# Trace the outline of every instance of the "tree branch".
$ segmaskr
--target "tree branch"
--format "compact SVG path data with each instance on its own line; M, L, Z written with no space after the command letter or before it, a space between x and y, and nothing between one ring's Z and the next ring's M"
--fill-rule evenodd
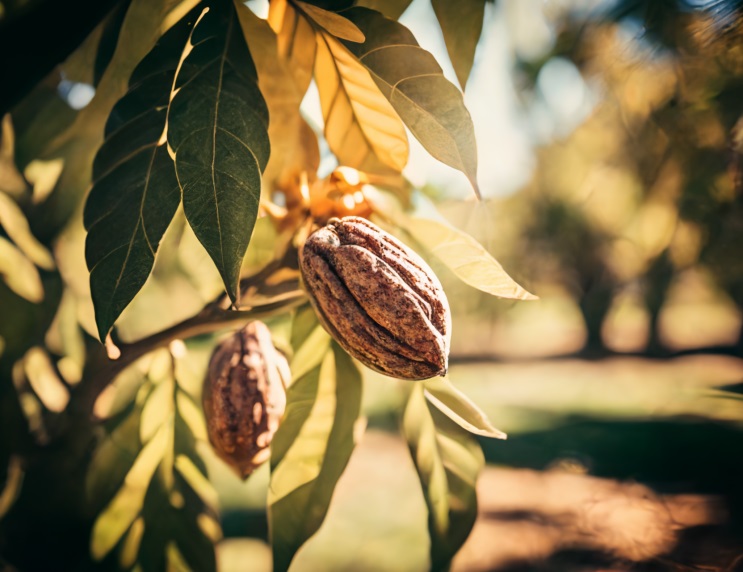
M129 344L114 340L113 345L121 354L115 359L111 359L102 345L90 355L85 367L83 379L74 389L68 409L75 414L89 416L98 397L120 372L144 355L177 339L186 339L197 335L211 333L246 323L252 320L263 319L281 312L287 312L306 302L306 295L299 285L299 275L295 249L288 248L280 258L271 262L255 274L243 279L240 284L241 296L248 304L240 309L231 309L226 295L221 295L208 304L194 316L161 331Z

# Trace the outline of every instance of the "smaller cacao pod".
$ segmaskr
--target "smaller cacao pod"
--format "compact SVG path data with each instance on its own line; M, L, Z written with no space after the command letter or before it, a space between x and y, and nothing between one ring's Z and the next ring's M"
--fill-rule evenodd
M440 283L431 269L417 254L368 220L357 217L346 217L342 219L335 218L309 236L300 253L300 267L306 290L323 326L348 353L372 369L389 376L412 380L424 379L446 374L451 333L451 317L448 302Z
M218 345L212 354L203 388L202 399L209 439L218 456L234 469L241 478L245 479L261 464L270 456L269 445L278 427L286 406L285 385L289 382L290 376L287 362L283 355L274 348L268 327L260 321L253 321Z

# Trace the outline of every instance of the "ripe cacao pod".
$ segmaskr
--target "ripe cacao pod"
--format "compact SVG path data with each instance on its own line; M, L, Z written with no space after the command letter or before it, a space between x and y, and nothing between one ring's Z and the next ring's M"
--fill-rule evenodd
M323 326L348 353L372 369L393 377L412 380L424 379L446 374L451 332L451 317L448 302L440 283L430 267L413 251L371 222L360 217L346 217L341 219L335 218L309 236L300 252L300 267L306 290Z
M270 456L269 445L278 427L286 405L285 387L290 379L288 364L284 356L274 347L267 325L255 320L218 345L212 354L203 388L202 399L209 439L216 453L244 479Z

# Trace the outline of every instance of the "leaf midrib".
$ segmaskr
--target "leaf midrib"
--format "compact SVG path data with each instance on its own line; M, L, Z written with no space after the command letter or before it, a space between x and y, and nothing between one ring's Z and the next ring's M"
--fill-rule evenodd
M219 203L216 186L216 172L215 168L216 158L216 146L217 126L219 114L219 107L223 82L224 68L226 61L226 54L229 43L231 37L234 18L230 17L227 33L225 35L224 45L220 63L215 105L212 136L212 151L211 172L217 228L218 228L221 264L223 271L225 267L223 236L219 207Z
M135 239L138 230L141 224L146 244L154 260L155 253L149 239L144 221L144 205L149 187L151 178L152 171L158 147L154 147L145 179L145 183L140 202L140 207L138 219L130 238L127 247L127 252L120 271L113 288L108 304L110 308L115 297L122 278L125 272ZM98 266L122 247L117 247L100 260L90 271L92 273Z
M399 47L412 48L428 54L426 50L418 46L411 44L389 44L391 45L380 46L369 51L358 57L357 60L362 63L372 76L391 89L390 99L394 93L398 93L408 102L412 105L420 112L430 118L445 131L448 138L453 142L460 165L465 166L457 141L449 135L448 129L438 119L438 118L409 97L401 90L397 87L404 81L421 77L435 77L439 76L444 77L442 73L438 73L420 74L400 79L393 85L380 76L364 62L364 58L373 53L385 49ZM408 125L412 132L418 137L415 129Z
M348 101L349 105L353 111L354 122L357 124L366 142L370 152L367 156L370 154L376 157L387 166L387 162L381 159L376 151L376 147L373 143L371 138L367 133L358 117L358 111L354 103L362 104L353 100L348 94L346 86L346 79L341 72L335 57L329 43L325 32L320 32L325 43L339 79L339 85L343 86L343 94ZM337 42L339 48L344 50L364 68L369 72L371 77L372 71L349 50L341 42ZM335 103L338 94L341 90L339 89L334 96L333 101L328 112L328 118ZM349 135L347 130L344 140ZM384 96L380 91L380 95Z

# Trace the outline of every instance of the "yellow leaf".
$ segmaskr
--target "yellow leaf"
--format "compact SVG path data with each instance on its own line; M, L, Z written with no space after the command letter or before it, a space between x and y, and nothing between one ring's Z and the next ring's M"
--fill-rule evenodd
M400 225L417 241L450 269L459 278L467 284L484 292L503 298L522 300L534 300L539 299L526 290L511 278L498 261L493 258L482 245L469 235L445 223L430 219L401 215Z
M0 192L0 225L21 251L33 262L38 266L46 270L53 270L55 266L51 254L32 234L27 220L24 214L13 199L4 193Z
M152 439L144 447L126 477L123 485L111 501L98 517L93 527L91 542L91 555L94 560L101 560L113 549L130 526L139 515L149 483L162 458L169 440L170 434L172 429L169 424L163 424Z
M461 427L470 432L479 435L493 438L506 439L506 434L494 427L483 412L469 398L454 387L447 378L434 378L423 382L425 397L444 414Z
M206 477L186 455L181 454L176 457L175 462L175 466L178 471L188 483L191 488L197 493L207 506L216 507L219 501L217 492Z
M119 557L119 562L122 569L127 569L133 566L136 562L137 556L141 542L145 527L144 519L140 516L134 522L130 528L124 540Z
M192 572L192 569L188 565L184 557L178 548L176 542L172 541L166 545L167 567L167 572Z
M173 404L173 380L164 380L155 386L154 390L147 400L143 408L140 429L140 438L143 443L149 441L156 432L166 421L172 412Z
M311 79L316 50L316 43L315 32L307 19L284 0L270 3L268 21L276 35L276 45L277 55L286 65L294 79L295 84L299 93L304 94L309 86Z
M294 354L290 367L293 382L301 378L318 365L320 364L324 357L330 344L330 337L324 329L318 325L313 330Z
M23 197L27 192L27 186L22 175L18 170L15 159L15 135L10 114L5 114L0 121L0 188L4 192L19 198Z
M38 303L42 301L44 296L44 289L37 269L11 242L0 236L0 275L10 289L23 298L33 303Z
M57 375L49 357L41 347L34 347L29 350L24 359L24 370L29 383L40 400L48 410L59 413L65 409L69 400L69 392Z
M301 173L306 171L312 180L320 162L319 147L315 134L298 111L311 80L316 48L315 34L308 21L283 0L278 0L270 3L269 12L269 22L260 19L248 8L238 1L235 5L242 30L247 41L258 73L259 87L266 100L270 118L268 133L271 146L271 156L263 174L262 187L272 192L276 188L286 189L296 185ZM269 24L280 30L276 36Z
M222 537L222 532L219 523L211 516L205 513L200 513L197 518L197 525L206 538L208 538L211 542L216 544Z
M404 168L408 160L409 150L407 137L402 121L377 86L366 69L337 39L321 31L318 35L318 50L315 65L315 78L317 83L325 126L325 136L329 146L341 164L369 172L379 171L379 163L398 172Z
M205 441L207 437L204 419L202 412L198 406L193 402L191 398L182 391L178 391L176 397L176 404L179 414L191 431L196 439Z
M57 367L67 383L76 385L81 379L86 355L84 338L77 319L77 303L73 293L65 288L56 314L45 336L45 344L51 353L62 356L57 363Z
M35 204L40 204L47 198L54 188L60 176L64 166L64 160L60 158L47 160L37 159L29 163L24 170L24 176L33 187L33 192L32 199Z
M296 5L316 23L337 38L359 43L364 42L365 38L364 34L354 23L340 15L306 3L297 0Z
M314 480L320 473L328 442L327 438L333 426L336 403L335 359L332 352L325 350L320 372L317 392L310 415L302 427L296 439L272 473L270 487L268 493L268 504L272 505L301 486Z

